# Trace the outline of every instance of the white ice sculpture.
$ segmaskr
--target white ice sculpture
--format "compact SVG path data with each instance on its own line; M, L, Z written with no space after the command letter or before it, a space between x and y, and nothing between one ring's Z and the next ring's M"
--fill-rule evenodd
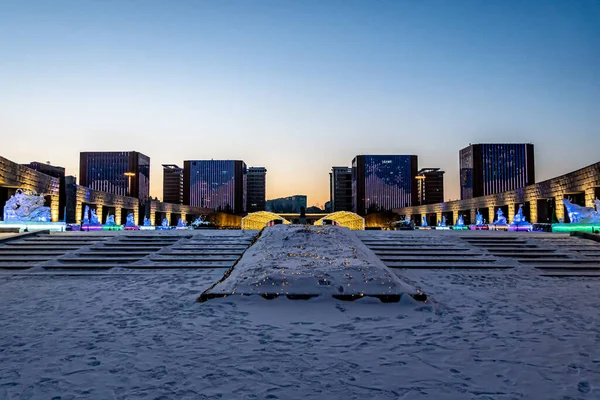
M99 222L97 214L95 209L91 210L90 220L89 224L92 225L101 225L101 223Z
M35 191L29 190L17 189L16 193L7 201L4 207L4 222L51 222L51 208L43 205L45 201L43 194L38 195Z

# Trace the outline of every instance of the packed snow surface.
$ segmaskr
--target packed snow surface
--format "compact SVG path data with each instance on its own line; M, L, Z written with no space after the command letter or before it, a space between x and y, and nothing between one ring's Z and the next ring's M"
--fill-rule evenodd
M394 270L399 276L429 294L428 304L414 302L408 297L400 303L385 304L371 297L348 303L321 297L305 301L231 296L198 304L197 297L224 274L222 270L192 270L101 276L0 275L0 399L406 399L600 399L600 280L587 278L546 278L513 270L470 271L454 270Z
M233 294L324 295L348 295L358 297L364 295L388 295L416 294L417 290L404 283L369 250L349 229L335 226L317 227L309 227L294 225L280 225L265 229L260 237L244 254L227 278L209 290L210 293Z

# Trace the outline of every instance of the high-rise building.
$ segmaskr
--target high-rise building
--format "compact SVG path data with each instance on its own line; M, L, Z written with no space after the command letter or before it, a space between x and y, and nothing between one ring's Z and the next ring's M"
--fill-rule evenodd
M418 159L416 155L358 155L352 160L352 191L353 211L360 215L364 215L368 213L413 205L417 203L417 183L416 179Z
M125 152L80 152L80 173L79 177L80 185L88 187L95 190L126 196L134 197L144 202L148 199L150 192L150 157L136 151L129 151Z
M173 164L163 164L163 202L177 204L183 204L183 169Z
M247 212L265 211L266 191L266 173L267 171L265 167L250 167L247 171Z
M269 200L266 201L266 211L277 213L301 213L302 209L306 211L307 205L307 195L294 195L292 196L286 197Z
M417 178L417 184L418 200L417 205L423 205L440 203L444 202L444 171L440 171L440 168L422 168L417 173L416 180Z
M520 188L535 183L534 158L534 144L499 144L471 144L459 152L461 199L466 199L498 193Z
M245 212L247 200L246 196L247 178L246 164L239 160L188 160L184 162L183 181L183 200L184 204L192 206L211 208L216 210L238 214Z
M32 163L22 165L34 170L59 179L59 204L58 208L59 214L58 218L62 221L65 217L66 197L65 174L65 168L58 166L54 166L49 163L31 162Z
M352 211L352 168L348 167L332 167L332 171L330 173L330 206L332 212L343 211Z

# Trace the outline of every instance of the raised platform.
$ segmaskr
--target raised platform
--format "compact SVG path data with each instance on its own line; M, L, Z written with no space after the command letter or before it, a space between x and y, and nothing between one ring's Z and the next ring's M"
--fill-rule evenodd
M377 298L384 302L398 302L404 296L409 296L417 300L425 301L426 297L423 293L403 282L374 255L349 229L334 226L310 227L287 225L279 225L265 228L259 238L244 254L237 264L225 274L224 278L200 296L199 301L235 295L246 296L254 295L272 299L282 296L292 299L306 299L319 296L331 297L343 300L355 300L365 296Z
M576 223L572 224L560 223L552 224L552 232L562 233L577 232L600 233L600 224L590 224Z
M19 232L43 231L62 232L66 231L66 224L63 222L6 222L0 221L0 228L14 230L18 229Z

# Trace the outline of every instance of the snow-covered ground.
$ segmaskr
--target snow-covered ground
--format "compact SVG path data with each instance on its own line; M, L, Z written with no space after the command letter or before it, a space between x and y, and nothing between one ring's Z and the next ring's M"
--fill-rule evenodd
M432 300L425 304L409 301L386 304L370 298L345 303L324 296L309 301L229 296L200 304L194 300L222 275L223 270L196 270L159 274L96 276L0 276L0 399L412 399L599 399L600 391L600 279L569 278L559 279L520 274L517 269L484 271L420 270L394 270L412 285L422 288Z

